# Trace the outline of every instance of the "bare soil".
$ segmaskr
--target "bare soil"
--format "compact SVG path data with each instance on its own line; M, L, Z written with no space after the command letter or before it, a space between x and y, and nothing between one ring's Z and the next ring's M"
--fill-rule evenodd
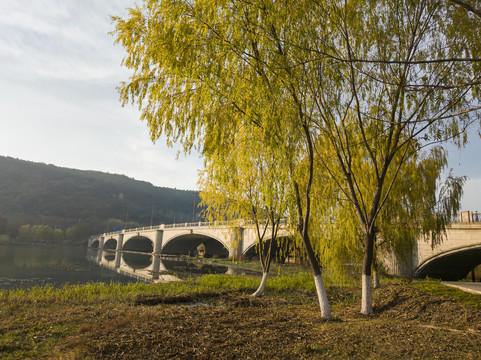
M140 297L136 300L115 305L93 306L81 305L61 308L54 314L48 311L36 313L37 319L45 328L43 342L55 337L50 329L68 332L58 336L46 357L64 359L433 359L481 359L481 314L479 310L449 298L426 294L409 283L393 282L376 289L374 316L364 316L359 313L360 305L358 300L347 305L345 299L358 299L358 289L339 289L330 293L334 294L333 319L328 321L321 319L317 300L312 293L280 298L267 295L261 298L253 298L241 292L218 292L189 296L174 296Z

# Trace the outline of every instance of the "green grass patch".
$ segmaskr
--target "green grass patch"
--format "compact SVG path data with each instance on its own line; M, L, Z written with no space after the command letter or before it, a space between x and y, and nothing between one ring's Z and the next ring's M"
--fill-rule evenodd
M0 290L0 301L11 304L39 303L61 303L94 304L99 302L122 301L131 301L140 296L171 295L195 295L209 292L228 291L243 292L248 294L254 291L259 285L261 276L239 275L219 275L212 274L183 281L161 284L134 283L126 284L111 283L107 284L94 282L81 285L68 285L58 288L48 285L35 287L28 289ZM312 274L306 271L298 270L290 273L278 275L274 271L270 273L268 278L266 292L272 292L281 297L285 294L293 292L306 292L315 293L315 287ZM327 289L333 285L328 278L324 277Z
M58 288L49 285L43 286L38 286L28 289L4 290L0 291L0 301L15 303L45 302L64 303L66 302L87 304L105 300L116 299L116 301L133 299L139 294L157 294L161 288L152 284L140 283L122 284L114 283L108 284L92 282L87 284L79 285L68 285Z
M452 299L460 301L465 304L469 306L473 307L477 309L481 309L481 295L474 294L457 289L456 288L444 285L440 281L434 280L416 280L412 282L418 290L419 289L426 293L441 296L447 297Z

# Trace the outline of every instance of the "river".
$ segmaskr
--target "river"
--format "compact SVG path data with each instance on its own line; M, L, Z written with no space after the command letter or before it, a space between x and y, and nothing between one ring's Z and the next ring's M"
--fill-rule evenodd
M225 265L212 264L179 258L162 258L151 254L108 251L90 250L80 247L63 246L59 247L47 246L9 245L0 245L0 289L27 288L36 286L49 285L57 287L67 284L82 284L90 282L99 282L108 283L112 282L125 283L140 281L147 282L167 282L210 273L245 273L245 270L229 267Z

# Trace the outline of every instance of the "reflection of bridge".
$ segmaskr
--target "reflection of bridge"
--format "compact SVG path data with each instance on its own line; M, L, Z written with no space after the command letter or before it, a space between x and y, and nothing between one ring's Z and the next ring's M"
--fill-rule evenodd
M156 254L187 255L197 255L197 246L205 245L205 256L232 257L239 257L254 253L257 238L255 226L251 224L242 224L235 226L230 223L212 223L196 222L190 223L163 225L125 230L97 235L91 237L88 244L89 248L93 248L143 252ZM287 227L283 226L279 230L278 237L290 237ZM269 230L266 234L266 240L269 240Z
M399 264L397 261L393 260L386 264L390 272L395 274L419 277L423 278L427 276L434 278L440 278L446 280L458 280L463 279L481 263L481 214L467 211L460 212L459 222L452 223L447 230L446 236L443 242L437 246L431 247L431 243L420 239L417 243L410 260L404 264Z
M181 279L177 276L184 276L191 277L200 274L213 274L217 273L238 274L243 274L246 270L223 264L214 264L203 262L188 261L181 257L163 257L149 253L132 252L111 250L89 249L87 256L89 261L103 267L123 275L147 282L159 283L177 281Z

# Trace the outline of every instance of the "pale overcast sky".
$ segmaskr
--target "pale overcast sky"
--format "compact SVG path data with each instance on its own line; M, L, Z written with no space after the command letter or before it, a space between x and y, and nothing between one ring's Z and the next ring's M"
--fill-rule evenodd
M147 125L140 121L136 107L121 107L116 87L123 80L127 80L129 74L120 64L124 54L121 45L113 46L114 38L107 33L113 30L109 15L126 16L126 8L134 6L133 0L0 0L0 106L1 116L0 155L73 168L122 174L160 186L196 190L197 172L202 163L197 154L176 158L177 150L168 148L161 139L154 145L151 141Z
M129 73L119 65L124 54L121 45L113 46L113 37L106 34L114 28L110 21L110 15L126 16L126 8L134 6L134 0L0 0L0 108L1 114L0 155L72 168L122 174L160 186L184 189L196 189L197 173L203 164L197 154L176 158L177 150L167 148L162 138L155 145L151 142L147 126L139 120L139 114L134 107L121 108L116 87L119 82L128 78ZM463 210L481 210L481 140L473 127L470 145L461 151L450 150L450 165L457 175L467 175L470 179L466 182Z

